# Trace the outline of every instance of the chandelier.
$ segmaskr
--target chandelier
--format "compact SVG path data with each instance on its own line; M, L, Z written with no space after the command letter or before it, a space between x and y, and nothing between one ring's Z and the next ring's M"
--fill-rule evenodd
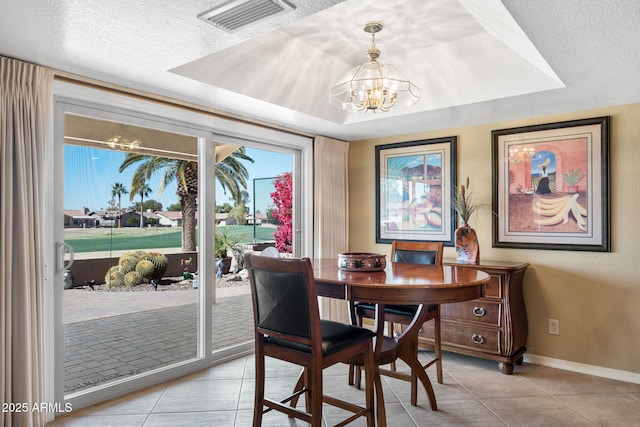
M372 35L372 44L367 53L370 61L350 69L331 89L330 102L332 106L351 112L368 111L380 111L385 112L394 108L399 109L414 105L420 97L420 90L400 73L395 66L387 64L379 64L377 60L381 52L375 47L375 34L383 29L383 22L368 22L362 30Z
M509 160L515 163L520 163L524 161L528 161L532 158L535 153L535 149L531 147L525 147L513 146L509 148Z
M141 144L141 140L131 132L126 124L120 124L121 127L119 131L115 133L107 139L106 143L110 148L118 150L134 151L138 149Z

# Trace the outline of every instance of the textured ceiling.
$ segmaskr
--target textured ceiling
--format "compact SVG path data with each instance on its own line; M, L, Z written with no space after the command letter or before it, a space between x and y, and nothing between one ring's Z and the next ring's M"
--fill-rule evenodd
M526 2L519 0L404 0L389 2L370 0L327 1L290 0L298 9L230 35L196 18L224 0L140 0L135 2L120 0L20 0L0 0L0 54L109 82L219 109L307 132L350 140L469 125L636 102L640 101L640 85L637 80L640 58L636 45L640 37L640 3L636 0L575 0ZM369 20L382 20L386 27L376 38L383 63L392 63L421 89L422 99L411 109L388 113L346 113L328 106L329 87L351 67L364 61L370 38L361 28Z
M476 6L477 1L439 0L404 0L402 9L394 2L382 2L374 0L343 3L250 40L172 70L177 73L217 87L339 124L380 120L382 114L348 113L329 106L329 88L350 68L367 60L366 52L370 45L370 36L362 30L362 24L372 20L383 20L386 28L377 35L376 46L383 52L379 62L393 64L422 91L423 96L413 108L398 113L414 113L559 88L562 84L507 12L497 0L481 0L483 7Z

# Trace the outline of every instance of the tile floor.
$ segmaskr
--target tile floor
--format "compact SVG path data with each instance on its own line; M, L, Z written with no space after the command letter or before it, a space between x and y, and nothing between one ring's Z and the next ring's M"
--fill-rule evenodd
M503 375L497 370L496 363L445 352L444 357L444 384L436 384L434 368L428 368L438 402L438 411L431 411L424 390L420 388L417 407L410 406L409 383L383 376L388 426L571 426L640 426L640 385L595 377L526 363L516 368L512 376ZM56 419L48 427L133 426L251 426L254 383L253 356L233 361L100 404L69 413ZM267 358L268 365L267 396L286 395L295 382L300 368ZM364 400L364 393L347 385L345 365L337 365L325 371L325 388L330 393L361 404ZM300 426L306 424L272 411L264 415L263 426ZM330 407L324 411L325 425L335 425L338 411ZM362 419L349 425L360 426L366 425ZM426 361L430 353L421 353L420 357Z

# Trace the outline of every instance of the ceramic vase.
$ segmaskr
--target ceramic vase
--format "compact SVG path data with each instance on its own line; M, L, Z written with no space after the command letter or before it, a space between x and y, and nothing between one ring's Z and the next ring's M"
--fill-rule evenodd
M476 231L467 224L465 224L455 230L455 245L457 257L457 262L470 263L479 264L479 244L477 238Z

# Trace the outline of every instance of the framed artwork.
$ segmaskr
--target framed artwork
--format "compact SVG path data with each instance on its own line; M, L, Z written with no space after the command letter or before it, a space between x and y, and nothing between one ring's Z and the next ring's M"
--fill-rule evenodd
M455 220L451 206L451 193L456 184L456 151L457 136L375 146L376 165L376 243L390 243L394 240L429 241L442 241L448 246L452 246L455 227Z
M493 185L493 209L495 213L493 228L493 247L500 247L610 252L609 151L609 117L594 118L492 131Z

